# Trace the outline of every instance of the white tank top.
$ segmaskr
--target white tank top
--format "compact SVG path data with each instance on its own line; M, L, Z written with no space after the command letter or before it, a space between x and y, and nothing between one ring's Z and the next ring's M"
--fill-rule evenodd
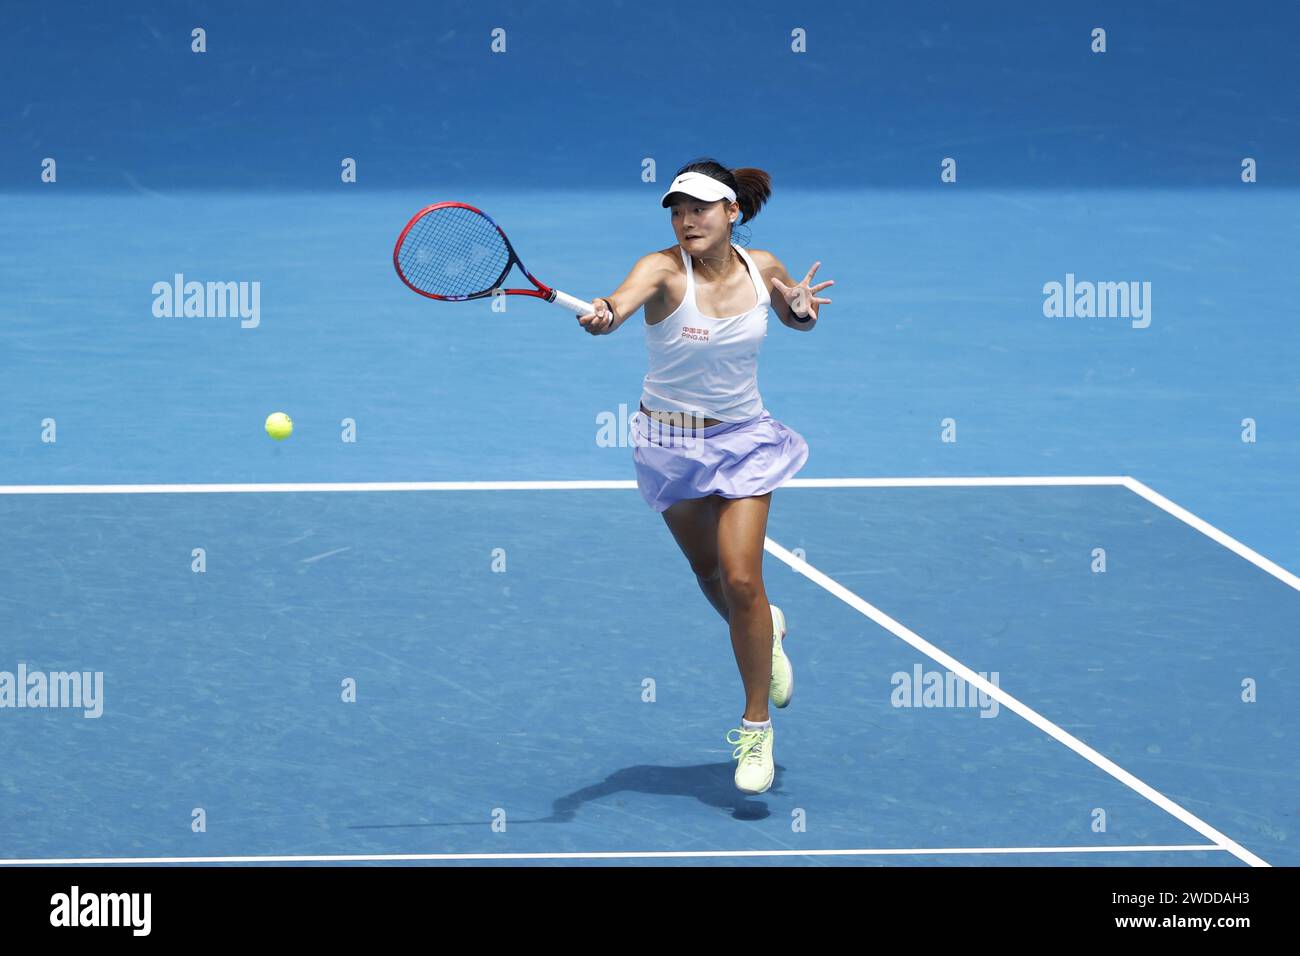
M705 317L696 305L692 258L678 245L685 266L686 282L685 296L675 311L659 323L645 326L649 365L644 381L641 402L651 410L695 412L726 422L743 421L763 413L763 403L757 387L757 358L767 330L770 296L755 263L744 249L732 244L746 264L757 295L756 304L748 311L729 317Z

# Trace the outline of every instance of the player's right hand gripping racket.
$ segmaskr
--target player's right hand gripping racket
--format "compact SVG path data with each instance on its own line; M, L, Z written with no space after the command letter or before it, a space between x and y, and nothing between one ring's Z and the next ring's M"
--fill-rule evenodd
M439 202L423 209L410 220L398 238L393 255L394 266L401 280L415 292L435 300L462 301L488 297L501 287L513 265L518 264L535 289L501 289L501 294L534 296L556 304L580 315L595 312L592 304L545 285L529 273L513 249L503 230L485 213L473 206L458 202Z

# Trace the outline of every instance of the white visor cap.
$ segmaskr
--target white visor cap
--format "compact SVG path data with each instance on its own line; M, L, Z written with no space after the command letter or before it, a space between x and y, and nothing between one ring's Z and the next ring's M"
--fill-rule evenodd
M682 193L707 202L712 202L724 199L731 201L736 201L736 192L725 184L700 172L686 172L677 177L662 197L661 206L666 208L670 205L669 198L673 193Z

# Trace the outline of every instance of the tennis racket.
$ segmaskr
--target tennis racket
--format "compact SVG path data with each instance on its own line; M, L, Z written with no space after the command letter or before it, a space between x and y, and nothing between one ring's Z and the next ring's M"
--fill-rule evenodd
M439 301L463 301L488 297L500 290L501 294L531 296L553 303L580 315L595 312L592 304L545 285L527 271L501 228L485 213L473 206L458 202L439 202L420 210L407 224L398 238L393 255L394 266L400 279L415 292ZM515 263L533 285L533 289L500 289Z

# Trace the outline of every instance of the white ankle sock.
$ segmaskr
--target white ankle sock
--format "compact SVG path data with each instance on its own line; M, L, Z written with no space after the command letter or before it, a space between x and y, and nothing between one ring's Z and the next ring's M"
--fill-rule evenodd
M770 728L772 725L770 718L762 722L752 722L742 717L742 728L748 730L764 730Z

